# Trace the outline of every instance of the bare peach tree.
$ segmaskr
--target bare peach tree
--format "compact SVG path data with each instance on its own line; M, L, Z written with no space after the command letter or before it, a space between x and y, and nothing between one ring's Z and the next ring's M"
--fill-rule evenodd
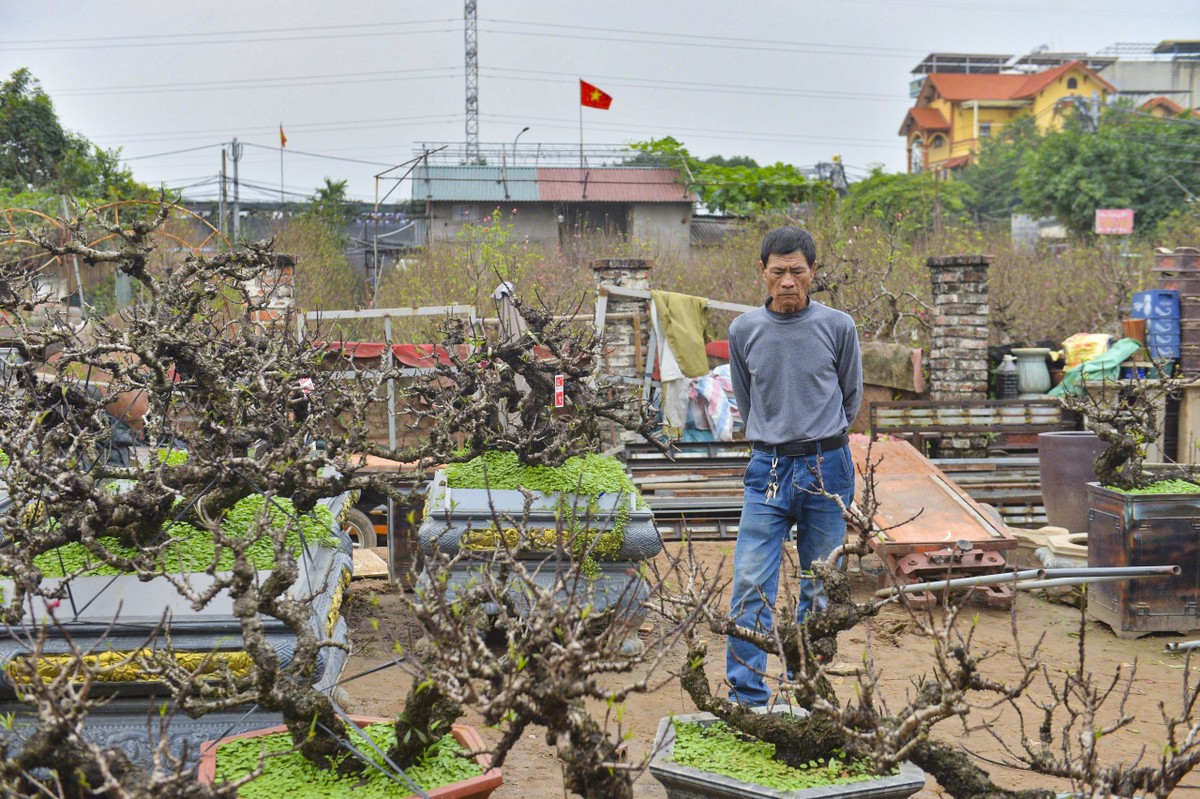
M868 554L868 539L879 532L873 463L863 473L865 489L857 505L842 509L857 536L812 568L824 580L830 604L799 623L781 605L772 630L741 628L702 594L675 593L663 606L664 613L702 606L712 632L745 640L780 658L787 672L779 682L781 695L810 713L762 715L715 695L704 669L706 645L693 629L682 684L697 705L744 733L774 744L778 760L794 765L825 759L839 751L871 759L881 774L907 758L934 776L944 790L957 799L1047 799L1055 794L1049 789L1013 790L997 784L957 746L934 739L930 732L941 723L957 719L966 729L977 716L1010 707L1020 721L1018 736L1009 737L989 728L1017 767L1069 782L1073 794L1089 797L1150 795L1167 797L1200 762L1200 714L1196 710L1200 681L1188 661L1178 703L1160 705L1167 744L1124 760L1103 749L1106 738L1136 722L1126 707L1136 668L1119 667L1111 678L1088 671L1085 655L1086 617L1081 610L1077 664L1067 668L1040 660L1041 639L1025 652L1016 637L1021 615L1014 604L1012 622L1017 675L1005 682L988 676L985 663L993 653L979 651L973 642L974 625L962 620L965 607L951 591L943 592L943 610L909 608L912 621L929 646L929 670L913 679L913 687L900 702L886 699L880 689L884 669L867 650L847 698L837 696L828 672L838 651L836 636L876 615L887 604L906 601L903 592L882 600L853 602L846 573L835 565L842 557Z
M650 606L672 586L687 586L698 604L657 624L642 642L644 612L630 585L601 609L582 588L590 583L581 557L573 556L574 536L588 532L560 530L562 545L541 559L530 560L505 547L483 553L462 548L456 556L435 555L427 569L435 581L407 603L424 636L425 645L409 659L417 679L429 681L449 700L478 712L486 723L500 729L501 739L492 749L493 763L499 766L532 724L544 727L546 743L553 747L563 766L565 789L586 799L631 799L635 778L645 770L648 761L630 762L624 748L629 732L622 723L624 704L673 680L664 668L672 650L704 618L702 610L719 590L717 582L688 569L686 559L674 558L644 567ZM445 577L456 562L468 563L476 577L467 587L453 593L446 590ZM594 714L588 704L604 708L602 717ZM516 524L528 526L528 514ZM624 677L614 686L611 675Z
M112 318L91 317L84 327L40 311L48 306L42 262L23 258L0 262L0 304L10 348L0 392L0 486L0 573L11 580L0 614L13 627L29 626L26 607L61 600L76 575L97 565L146 580L167 579L196 611L228 595L253 667L238 671L211 657L197 668L175 657L169 636L161 636L137 658L137 668L172 687L176 708L192 715L249 703L282 714L301 753L320 765L342 760L345 723L328 695L313 688L317 665L335 642L312 624L311 590L303 588L307 556L301 519L321 503L368 485L391 490L356 472L369 438L364 421L384 375L344 377L350 366L326 346L294 336L291 315L272 302L281 260L264 241L219 254L169 258L166 269L152 268L160 229L172 212L165 206L122 226L89 212L68 223L65 242L26 232L43 252L84 266L112 265L137 286L137 300ZM116 778L137 795L174 795L155 775L98 748L77 732L99 681L80 676L78 682L30 680L22 698L38 708L39 728L20 751L8 742L4 787L30 792L47 772L66 785L99 785ZM185 523L212 536L212 556L181 568L210 579L193 581L164 566ZM81 559L69 562L62 580L45 579L46 559L66 545L83 549ZM295 648L284 658L266 636L267 619L280 619L295 637ZM235 533L226 525L239 501L253 493L265 499ZM68 659L76 676L95 670L96 658L83 651ZM264 580L260 573L263 551L273 565ZM141 457L129 457L134 442L144 445Z

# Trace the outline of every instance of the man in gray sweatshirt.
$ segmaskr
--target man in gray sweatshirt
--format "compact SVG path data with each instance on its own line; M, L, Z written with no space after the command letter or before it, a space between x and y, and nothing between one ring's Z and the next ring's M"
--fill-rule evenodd
M855 476L848 444L848 426L857 414L862 394L861 358L855 323L850 316L809 298L816 258L815 243L809 233L797 227L782 227L769 232L762 243L760 266L769 296L763 306L740 316L732 322L729 333L731 374L738 407L753 448L744 481L744 500L735 548L731 614L740 626L770 630L773 605L777 596L783 542L794 524L799 560L803 573L797 619L825 605L822 587L808 572L813 561L827 557L844 539L846 527L838 504L821 493L837 494L847 506L853 500ZM771 693L765 682L766 653L752 645L731 638L726 655L731 700L753 706L766 705Z

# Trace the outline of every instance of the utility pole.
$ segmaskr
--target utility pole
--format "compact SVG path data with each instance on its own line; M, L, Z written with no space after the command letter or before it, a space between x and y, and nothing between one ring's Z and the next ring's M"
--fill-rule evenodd
M226 235L227 225L227 151L223 146L221 156L222 163L221 170L220 193L219 206L218 229L222 236Z
M239 239L240 228L239 164L243 147L234 136L230 149L230 157L233 162L233 218L232 229L233 233L232 240L235 245Z
M466 138L465 149L465 163L477 165L480 161L478 130L478 61L477 4L476 0L465 0L464 12L465 30L465 66L466 102L465 129Z

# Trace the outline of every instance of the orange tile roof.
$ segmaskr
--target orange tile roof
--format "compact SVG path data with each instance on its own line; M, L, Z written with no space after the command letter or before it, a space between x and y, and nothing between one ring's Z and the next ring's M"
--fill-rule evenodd
M1149 110L1155 108L1161 108L1171 114L1178 115L1184 110L1182 106L1175 102L1164 96L1157 96L1146 101L1140 107L1141 110Z
M930 169L951 169L968 164L973 160L973 155L964 155L949 159L946 161L930 165Z
M935 131L940 130L950 130L950 125L940 110L926 107L915 107L909 109L904 125L907 126L910 118L918 129Z
M1076 60L1029 76L1026 84L1021 87L1020 93L1017 97L1030 99L1051 83L1067 73L1077 69L1083 72L1093 80L1097 82L1108 92L1117 92L1116 87L1102 78L1094 71L1081 61Z
M1027 75L1004 74L933 73L928 76L928 83L945 99L951 101L984 100L1005 100L1012 99L1019 87L1029 79Z
M1115 92L1116 88L1080 61L1073 61L1032 75L1007 74L932 73L928 77L928 81L943 98L952 101L985 100L1007 100L1030 99L1067 72L1078 69L1100 84L1106 91Z

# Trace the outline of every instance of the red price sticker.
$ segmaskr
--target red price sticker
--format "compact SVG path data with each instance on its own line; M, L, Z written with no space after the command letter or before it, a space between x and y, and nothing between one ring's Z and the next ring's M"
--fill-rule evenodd
M559 374L554 377L554 407L559 408L564 407L565 403L564 381L565 381L564 375Z

